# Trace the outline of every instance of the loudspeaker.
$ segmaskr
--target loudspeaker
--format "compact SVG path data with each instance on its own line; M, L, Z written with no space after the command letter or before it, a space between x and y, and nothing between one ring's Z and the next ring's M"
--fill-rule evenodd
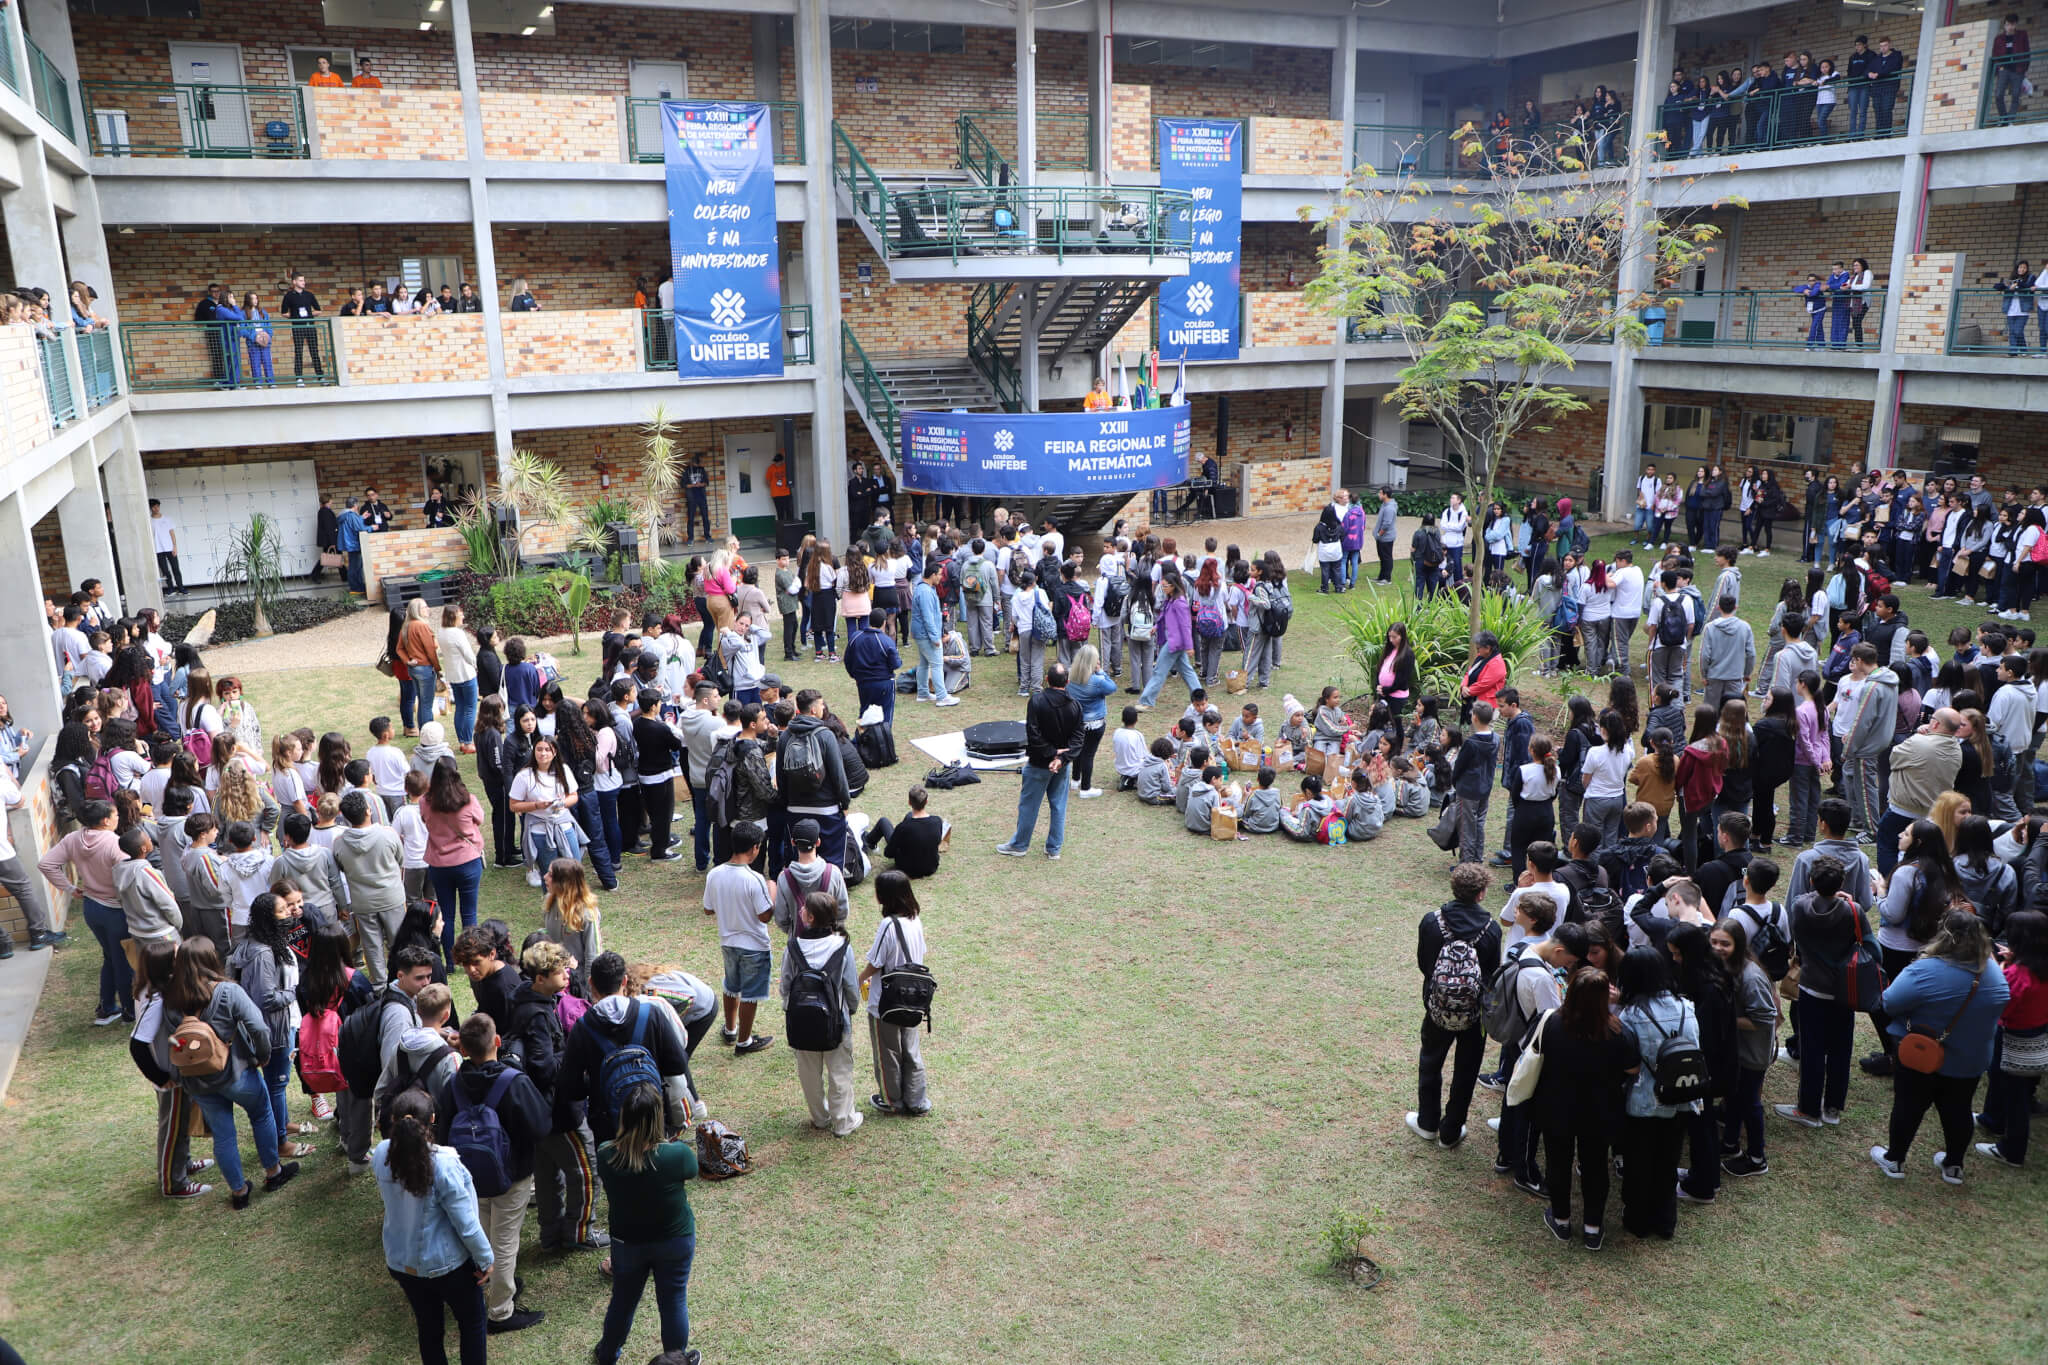
M809 530L807 524L799 520L777 523L775 542L778 551L786 551L792 555L796 554Z

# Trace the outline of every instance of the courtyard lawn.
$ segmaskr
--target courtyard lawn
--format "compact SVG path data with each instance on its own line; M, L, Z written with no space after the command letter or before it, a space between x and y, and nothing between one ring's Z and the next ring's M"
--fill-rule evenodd
M941 989L927 1049L934 1113L922 1121L870 1119L848 1142L809 1130L787 1048L737 1060L710 1036L695 1065L714 1115L750 1140L756 1173L693 1191L700 1236L691 1294L693 1340L708 1361L1259 1360L2024 1360L2048 1356L2043 1178L1972 1159L1964 1188L1944 1187L1929 1164L1940 1135L1929 1117L1901 1183L1883 1180L1863 1153L1883 1136L1890 1084L1856 1075L1842 1127L1811 1132L1770 1121L1770 1175L1727 1185L1713 1208L1683 1208L1676 1242L1643 1244L1621 1234L1616 1187L1599 1256L1554 1241L1533 1201L1490 1173L1492 1096L1478 1095L1465 1146L1443 1154L1408 1135L1421 982L1413 960L1416 919L1444 900L1448 859L1406 820L1369 845L1316 849L1274 838L1215 843L1123 795L1072 803L1064 859L1019 861L992 852L1014 822L1015 777L993 774L932 802L957 828L941 876L919 886ZM346 1177L326 1134L295 1184L235 1214L223 1195L172 1206L152 1186L153 1099L128 1060L124 1030L89 1027L98 952L84 934L59 959L1 1117L1 1331L30 1361L383 1362L413 1358L413 1324L381 1261L375 1183ZM602 902L608 946L718 979L717 939L690 865L628 860L620 890ZM595 1254L539 1254L530 1229L521 1271L544 1325L490 1342L496 1361L579 1361L596 1341L607 1295ZM364 662L350 671L243 673L268 728L340 729L363 747L370 715L396 712L390 683ZM905 702L897 713L901 766L875 773L861 810L899 817L904 791L932 765L909 742L930 732L1022 713L1009 657L982 659L964 705L943 714ZM1362 690L1362 672L1341 654L1338 605L1297 576L1297 615L1265 714L1277 726L1283 691L1310 703L1324 681ZM1322 1230L1342 1208L1382 1213L1367 1248L1388 1270L1382 1287L1363 1292L1323 1270ZM541 899L516 872L490 871L483 906L522 934L538 925ZM1761 631L1792 554L1743 560L1745 614ZM1912 590L1907 609L1936 636L1980 617ZM771 668L850 699L842 670L809 663ZM660 1348L651 1298L623 1358L642 1362ZM870 888L854 892L853 938L864 951L876 924ZM1159 734L1185 703L1175 683L1142 728ZM595 641L564 664L579 689L595 665ZM1793 1070L1776 1067L1765 1100L1792 1098ZM873 1090L866 1037L856 1045L859 1094ZM1559 710L1543 691L1539 727Z

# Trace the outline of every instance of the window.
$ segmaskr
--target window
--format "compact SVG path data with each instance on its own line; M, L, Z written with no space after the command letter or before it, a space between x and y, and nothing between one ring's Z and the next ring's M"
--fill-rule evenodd
M398 282L390 287L394 293L402 292L408 296L416 295L423 287L437 294L444 284L459 293L459 286L464 280L460 258L452 256L403 258Z
M291 75L291 84L304 87L317 69L317 58L328 57L331 69L345 84L353 79L356 70L355 55L352 48L300 47L288 47L286 51Z
M944 54L960 54L965 52L965 29L960 25L841 18L832 20L831 47L848 50Z
M1707 409L1700 406L1647 404L1644 409L1643 449L1665 457L1708 461L1712 453L1708 443Z
M1831 460L1834 418L1762 413L1745 413L1742 424L1743 444L1741 458L1745 460L1773 460L1824 465Z

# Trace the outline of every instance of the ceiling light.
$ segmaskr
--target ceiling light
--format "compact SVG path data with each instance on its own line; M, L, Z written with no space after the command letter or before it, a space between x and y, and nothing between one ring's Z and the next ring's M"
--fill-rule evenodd
M546 4L539 10L538 15L541 18L548 18L552 16L554 12L554 4Z
M418 24L419 31L426 32L432 31L434 26L432 22L428 21L423 21Z
M521 36L532 36L537 33L537 27L530 25L521 29Z
M425 11L429 14L438 14L444 6L446 0L432 0Z

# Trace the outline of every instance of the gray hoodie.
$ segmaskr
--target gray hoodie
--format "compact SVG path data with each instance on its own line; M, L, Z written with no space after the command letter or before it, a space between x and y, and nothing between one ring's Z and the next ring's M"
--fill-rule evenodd
M374 1096L376 1113L383 1113L395 1093L419 1080L431 1095L452 1079L461 1064L460 1052L448 1046L440 1031L414 1022L399 1034L396 1047L385 1059Z
M436 744L420 743L412 750L409 760L409 770L430 774L439 758L456 756L446 743Z
M150 832L155 845L149 857L150 862L158 867L176 899L182 905L187 904L189 895L186 868L186 857L191 845L184 828L187 816L165 816L156 817Z
M288 848L277 856L272 873L277 880L288 881L303 893L307 916L314 921L334 922L337 907L345 908L351 903L348 888L329 849L311 843L297 848Z
M402 914L405 908L405 893L402 874L402 850L398 835L389 828L374 823L344 831L336 837L331 856L347 880L352 914L382 915L394 912Z
M1700 633L1701 678L1710 681L1738 681L1755 674L1756 658L1753 632L1748 623L1733 615L1715 615Z
M812 891L827 890L835 894L843 922L850 908L845 878L833 864L819 856L807 865L792 859L777 876L773 884L772 914L775 923L788 935L794 935L799 927L797 915L804 898Z
M1892 746L1897 722L1899 684L1897 674L1887 666L1880 666L1867 675L1868 686L1860 701L1852 730L1843 745L1844 755L1867 759L1878 757Z
M183 917L179 906L161 872L143 858L131 858L117 863L113 870L113 878L126 919L128 936L139 941L165 940L175 943L181 936Z
M186 884L185 906L196 916L204 912L213 912L225 917L233 890L226 865L215 844L192 846L188 845L184 857L184 872Z
M1796 680L1800 673L1807 671L1819 672L1818 653L1812 645L1803 638L1785 643L1775 661L1770 685L1773 689L1780 688L1796 693Z

